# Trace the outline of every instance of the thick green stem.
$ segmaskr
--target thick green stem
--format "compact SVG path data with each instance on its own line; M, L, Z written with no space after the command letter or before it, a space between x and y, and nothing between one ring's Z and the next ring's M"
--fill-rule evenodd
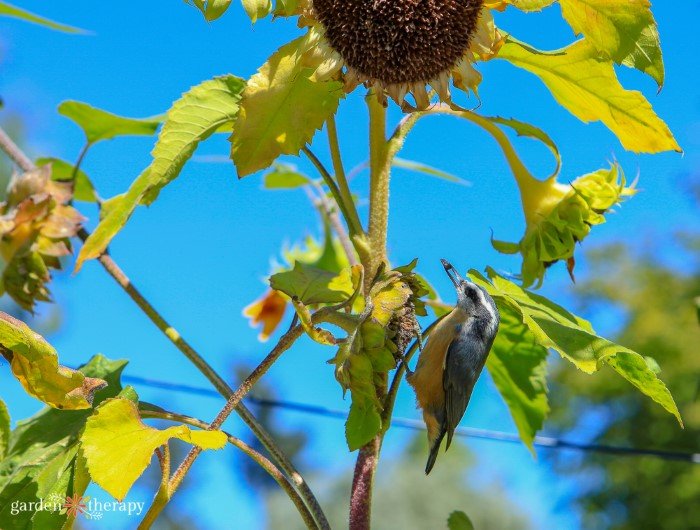
M369 111L369 125L370 181L370 206L368 228L369 243L370 247L369 262L365 264L365 293L369 293L369 285L382 261L386 259L386 247L389 207L389 195L390 167L386 163L386 152L387 148L386 135L386 110L378 100L376 96L372 91L366 98Z

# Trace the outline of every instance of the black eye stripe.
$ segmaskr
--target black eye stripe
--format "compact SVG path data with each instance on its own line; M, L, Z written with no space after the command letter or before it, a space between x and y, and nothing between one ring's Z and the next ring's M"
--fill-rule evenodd
M465 293L469 298L470 300L476 304L479 304L480 302L478 295L475 290L468 285L464 288Z

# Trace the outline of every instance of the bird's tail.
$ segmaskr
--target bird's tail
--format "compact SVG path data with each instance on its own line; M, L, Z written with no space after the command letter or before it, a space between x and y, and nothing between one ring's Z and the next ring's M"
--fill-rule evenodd
M434 441L431 446L429 455L425 470L425 474L428 475L432 469L436 461L442 441L446 433L446 428L442 427L439 434Z

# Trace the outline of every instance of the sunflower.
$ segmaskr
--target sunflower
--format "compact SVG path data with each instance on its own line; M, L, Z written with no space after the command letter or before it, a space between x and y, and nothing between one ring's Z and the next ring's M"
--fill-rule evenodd
M314 53L325 54L325 77L343 79L345 92L349 93L361 84L368 88L373 88L381 103L387 106L387 95L406 111L423 110L431 104L430 87L442 101L455 108L460 108L453 103L450 85L467 93L472 92L477 96L481 75L473 65L479 60L487 60L495 56L505 39L495 26L491 12L483 6L483 0L328 0L300 0L290 14L299 15L299 27L310 27L319 33L321 39ZM413 97L414 105L405 100L408 95Z

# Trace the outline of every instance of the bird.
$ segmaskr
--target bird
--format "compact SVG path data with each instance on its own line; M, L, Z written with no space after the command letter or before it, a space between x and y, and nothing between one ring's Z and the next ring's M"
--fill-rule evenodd
M443 438L447 435L445 452L449 448L456 428L465 413L476 382L482 371L498 331L500 315L493 299L484 288L462 278L454 266L445 260L440 259L457 292L457 303L453 310L434 327L420 353L415 371L407 370L407 381L414 389L417 400L417 407L423 410L423 418L427 428L430 451L425 470L426 475L430 473L436 461Z

